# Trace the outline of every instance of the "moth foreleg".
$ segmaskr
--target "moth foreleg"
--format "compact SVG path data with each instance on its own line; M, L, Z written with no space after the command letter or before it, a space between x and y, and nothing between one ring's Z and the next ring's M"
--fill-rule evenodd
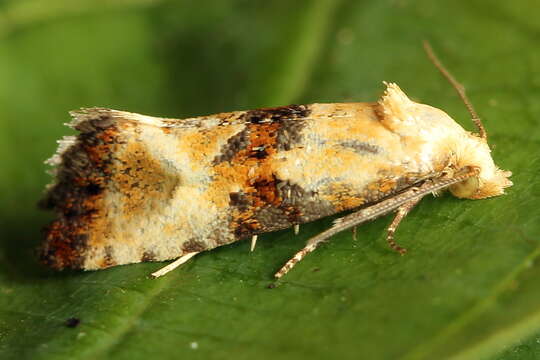
M344 230L352 227L354 228L359 224L385 214L413 202L418 202L427 192L422 192L420 188L414 187L395 197L378 203L343 217L335 220L333 226L308 240L307 245L293 256L274 276L280 278L293 268L299 262L307 255L312 252L322 243L326 241L334 235ZM356 235L356 230L353 234Z
M466 167L452 177L448 178L444 176L427 179L423 182L409 188L398 194L338 219L334 221L333 226L325 231L310 239L305 247L294 255L274 276L279 279L289 271L308 254L313 251L322 243L334 235L340 232L398 209L398 213L391 226L395 224L394 231L397 225L420 199L426 195L448 187L453 184L461 182L471 177L478 175L478 168ZM404 206L406 210L402 210L402 215L399 214L399 209ZM407 205L411 206L407 209Z
M411 201L400 206L397 210L396 215L391 223L387 229L387 242L390 248L398 252L403 256L407 251L406 249L401 247L395 242L394 238L394 234L396 230L400 223L406 216L414 207L420 200L420 198L412 200Z

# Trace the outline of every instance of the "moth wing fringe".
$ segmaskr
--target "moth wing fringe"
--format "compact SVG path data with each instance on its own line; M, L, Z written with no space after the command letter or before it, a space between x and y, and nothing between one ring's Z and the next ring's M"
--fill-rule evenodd
M56 151L54 155L50 158L44 161L45 164L52 166L57 166L61 163L62 159L62 154L64 154L68 148L69 148L78 141L76 136L64 136L63 138L57 141L58 146ZM55 175L55 170L49 170L49 175Z

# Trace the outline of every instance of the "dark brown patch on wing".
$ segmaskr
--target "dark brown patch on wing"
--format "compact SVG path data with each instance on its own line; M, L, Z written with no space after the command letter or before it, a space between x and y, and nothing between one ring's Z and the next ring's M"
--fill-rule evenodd
M199 252L207 249L208 247L206 243L202 241L194 240L196 239L192 239L182 244L182 249L184 253Z
M290 218L284 210L280 207L267 206L258 210L254 216L260 226L259 232L265 232L288 228L292 226L293 223Z
M82 268L87 244L89 227L100 217L101 205L104 190L107 186L111 176L110 165L112 159L111 155L114 151L118 142L118 131L112 118L105 113L97 112L94 117L90 117L76 124L74 128L81 132L71 145L61 155L61 160L56 171L56 183L49 190L45 197L40 203L42 207L54 210L59 217L45 228L46 239L41 251L41 258L44 263L56 269L71 268ZM113 265L112 259L106 260L108 266Z
M281 207L288 209L288 213L295 216L289 218L293 224L309 222L319 218L327 216L335 213L335 206L327 201L319 198L317 193L305 190L300 186L296 184L292 184L288 181L283 181L278 184L279 193L282 199L283 199Z
M250 148L247 156L260 160L267 158L272 152L267 148L271 146L276 150L290 150L293 145L301 141L300 133L305 124L303 119L311 113L307 106L299 105L290 105L281 107L260 109L245 112L239 118L240 121L244 121L247 125L245 129L228 139L227 143L221 149L220 154L214 158L213 164L218 164L225 161L231 161L240 151ZM262 143L256 146L253 143L253 139L261 137L261 131L273 139L270 143ZM274 129L270 132L266 132L267 128ZM251 134L254 130L255 134Z
M230 206L236 208L241 211L245 211L246 210L251 206L251 202L247 196L242 192L233 192L229 194L230 202Z
M255 234L273 231L288 228L296 224L309 222L336 213L336 206L326 200L319 198L317 194L313 192L305 190L298 185L283 181L274 178L273 182L259 182L254 184L258 191L256 196L252 196L248 205L243 206L240 217L237 220L235 233L238 238L245 238Z
M305 125L305 119L309 116L311 112L307 106L303 105L290 105L281 107L260 109L246 112L244 116L245 121L254 124L259 124L276 122L280 124L276 133L276 148L278 151L285 150L290 150L293 146L301 141L301 131Z
M284 150L286 151L291 150L294 146L302 141L301 132L305 124L305 120L293 120L284 122L278 131L277 138L277 149L280 151Z
M260 160L262 160L268 157L269 155L269 154L265 147L263 146L260 147L252 149L252 153L249 154L250 157Z
M154 252L150 250L146 250L143 254L141 258L141 262L147 262L154 261L156 260L156 256Z
M265 108L249 111L243 114L243 119L248 122L255 124L263 123L269 121L273 122L276 121L284 121L292 119L305 118L311 113L307 106L303 105L298 105L292 104L292 105L270 108Z
M240 151L246 148L249 144L249 129L247 128L228 139L227 143L221 148L220 155L216 156L213 161L214 164L218 164L224 161L229 161Z
M105 253L105 255L100 264L101 268L105 268L110 267L116 265L116 261L114 261L113 250L114 249L110 246L106 246L104 249Z
M253 182L252 186L255 191L251 194L252 198L252 204L257 207L261 207L267 205L279 206L281 202L277 189L276 184L276 179L274 175L270 177L266 178L258 178Z

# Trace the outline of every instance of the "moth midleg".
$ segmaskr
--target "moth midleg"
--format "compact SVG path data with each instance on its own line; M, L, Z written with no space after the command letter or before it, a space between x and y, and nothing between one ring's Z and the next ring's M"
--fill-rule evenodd
M251 242L250 251L253 252L255 248L258 237L258 235L253 235L251 239Z
M396 243L394 239L394 234L396 230L400 223L415 206L419 202L421 198L418 198L402 205L397 209L396 215L391 223L387 229L387 243L391 249L398 252L403 255L408 251L404 248L403 248Z
M416 203L426 195L448 187L453 184L459 183L471 177L478 175L478 168L466 167L457 172L452 178L445 177L446 172L442 172L440 177L431 178L424 181L416 186L413 186L398 194L375 204L335 220L332 227L310 239L305 247L295 254L274 276L279 279L289 271L308 254L316 249L319 245L327 240L332 236L342 231L353 227L367 221L377 218L414 201Z
M184 255L180 257L171 263L155 272L154 272L150 275L154 278L156 278L162 276L172 271L178 267L179 266L186 262L194 256L200 252L192 252Z

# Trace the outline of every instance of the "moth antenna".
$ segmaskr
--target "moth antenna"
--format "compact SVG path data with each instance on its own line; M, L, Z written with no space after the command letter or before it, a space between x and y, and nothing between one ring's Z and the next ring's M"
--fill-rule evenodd
M431 46L427 40L423 41L424 48L429 59L439 71L449 82L454 88L462 100L471 116L472 121L473 121L478 129L481 138L487 141L487 134L485 129L481 120L467 96L464 86L456 80L453 76L442 64L435 54Z

